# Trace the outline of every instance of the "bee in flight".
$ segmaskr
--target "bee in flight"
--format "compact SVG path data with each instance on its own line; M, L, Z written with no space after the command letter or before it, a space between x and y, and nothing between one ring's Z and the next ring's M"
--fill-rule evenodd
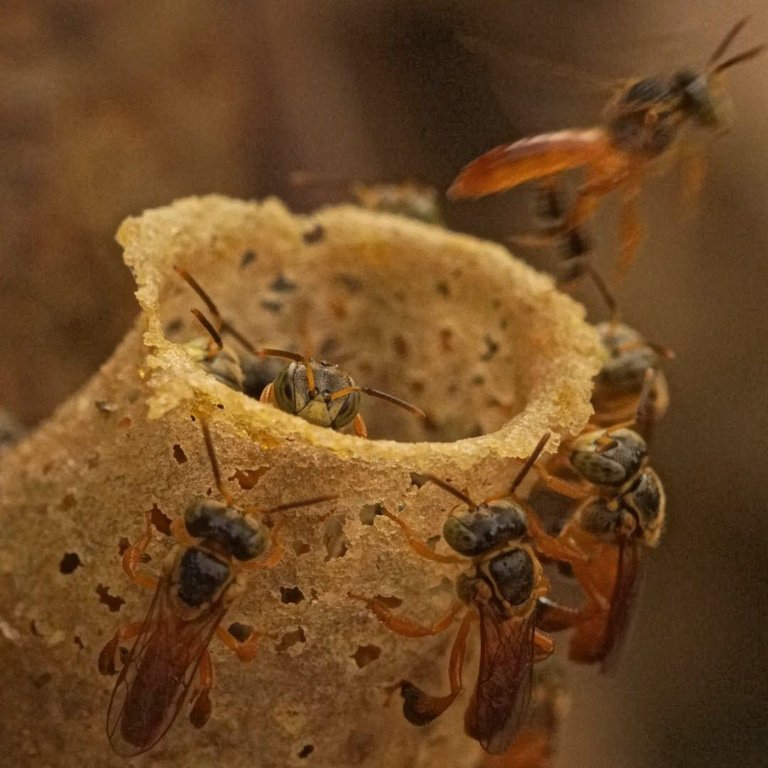
M107 734L114 751L122 757L133 757L149 750L161 740L178 715L189 696L191 703L189 718L195 728L203 727L212 713L210 694L213 682L213 670L208 648L214 633L245 662L256 656L258 635L253 632L241 642L220 625L231 604L244 589L241 571L274 567L282 559L282 546L273 531L271 553L264 559L258 560L269 548L270 532L252 513L281 511L337 498L327 496L279 505L268 510L238 508L224 488L208 428L203 422L203 433L216 484L225 502L202 498L192 503L171 527L180 544L164 561L159 579L138 570L142 557L152 538L149 514L145 533L123 554L122 567L133 581L155 592L145 621L121 627L101 651L97 664L102 674L114 674L122 643L136 636L117 678L107 713Z
M532 513L511 497L537 459L550 436L546 433L518 473L507 496L478 503L440 478L430 475L419 476L452 494L469 507L468 511L448 517L443 527L443 539L460 557L435 553L424 543L415 538L406 523L388 511L381 513L401 527L414 551L428 559L446 563L466 564L469 557L472 569L458 578L456 588L458 600L443 619L429 628L392 613L383 600L350 593L351 598L364 602L375 616L392 631L407 637L421 637L439 634L450 626L464 603L469 606L456 636L449 660L450 694L434 697L405 679L398 684L404 703L404 716L414 725L423 726L440 716L455 700L463 688L462 675L466 643L472 624L479 619L481 640L480 664L476 686L465 713L465 731L491 754L502 754L510 747L526 720L531 697L533 664L550 656L554 649L553 641L538 629L536 623L536 601L548 592L549 584L535 552L557 559L578 559L578 553L563 543L546 535Z
M634 260L641 236L637 200L650 162L672 152L687 127L696 126L718 133L729 129L729 104L720 75L734 65L756 57L765 50L765 45L759 45L723 60L726 51L747 22L745 17L732 28L717 47L703 70L682 69L669 76L655 76L632 81L608 103L604 111L602 127L568 130L537 135L493 148L470 163L462 170L447 193L453 199L480 197L513 188L525 182L547 180L566 171L585 167L586 178L564 216L560 234L568 241L582 234L584 225L593 217L603 197L617 189L621 195L621 253L619 268L623 275ZM701 184L693 170L701 166L690 166L691 184Z

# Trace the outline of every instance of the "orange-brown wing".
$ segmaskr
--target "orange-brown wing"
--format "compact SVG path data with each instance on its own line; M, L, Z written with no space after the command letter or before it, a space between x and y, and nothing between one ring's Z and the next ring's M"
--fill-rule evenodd
M448 197L453 199L480 197L512 188L524 182L539 179L568 170L587 165L612 151L609 138L604 130L597 128L585 130L571 130L538 135L494 148L474 160L463 169L448 190Z
M609 674L615 671L623 644L629 632L633 611L641 581L641 557L640 546L636 541L624 539L619 543L616 581L611 600L603 641L601 671Z
M467 734L478 740L486 751L492 754L501 754L509 748L524 722L530 705L534 648L535 612L525 619L513 619L501 620L489 605L479 605L481 629L481 656L477 684L465 716L465 727Z
M224 616L226 608L216 607L192 621L182 621L175 616L170 603L171 580L166 576L159 583L142 629L119 675L110 701L107 719L107 733L114 751L124 757L132 757L147 751L161 739L175 720L185 700L198 667L214 632Z

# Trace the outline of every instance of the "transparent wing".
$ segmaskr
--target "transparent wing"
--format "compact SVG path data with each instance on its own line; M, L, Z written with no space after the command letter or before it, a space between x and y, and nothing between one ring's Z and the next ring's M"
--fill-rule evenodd
M570 130L538 135L500 146L490 150L467 165L460 173L448 191L448 196L454 199L480 197L509 189L525 182L539 179L568 170L587 165L613 151L608 136L603 129L595 128L586 130Z
M135 756L148 750L162 738L174 721L185 701L199 664L216 629L223 617L226 609L219 604L192 621L183 621L176 616L170 602L171 580L166 576L159 582L142 629L118 677L110 702L107 718L107 734L116 753L125 757Z
M616 581L610 604L603 643L601 670L609 674L615 671L624 642L629 633L633 612L642 579L640 544L632 540L622 540L619 545Z
M490 754L500 754L506 751L514 740L528 713L531 697L535 623L535 612L525 619L501 620L489 605L479 605L481 629L481 656L477 684L465 716L465 727L468 734L479 741Z

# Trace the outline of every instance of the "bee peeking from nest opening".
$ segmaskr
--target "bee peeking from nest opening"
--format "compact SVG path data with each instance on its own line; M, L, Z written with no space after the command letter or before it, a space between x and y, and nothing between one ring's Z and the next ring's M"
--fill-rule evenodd
M514 264L462 258L461 238L453 238L455 257L408 241L410 223L397 218L401 231L377 233L369 242L348 235L370 215L352 208L340 208L344 213L342 228L335 228L319 214L306 220L290 242L263 244L256 229L237 246L223 238L197 244L174 261L153 265L159 270L157 311L164 347L183 351L210 380L246 397L249 411L258 412L265 403L302 420L280 421L286 428L302 429L308 424L375 440L449 442L493 433L522 413L536 388L535 375L550 354L537 337L546 332L546 314L536 317L530 298L522 298L514 288L515 275L508 275L509 291L499 280L495 270ZM554 291L550 284L537 286L543 295ZM451 237L434 227L434 237Z

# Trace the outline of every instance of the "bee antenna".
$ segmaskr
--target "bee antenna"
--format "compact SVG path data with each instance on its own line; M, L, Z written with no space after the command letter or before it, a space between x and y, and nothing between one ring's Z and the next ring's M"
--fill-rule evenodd
M221 332L226 333L231 336L251 354L258 355L258 352L252 343L227 320L223 320L221 324Z
M206 420L200 417L200 421L203 433L206 448L211 464L216 487L228 505L232 505L233 501L231 496L226 490L223 484L218 460L215 452L208 424Z
M734 56L718 65L713 71L714 75L733 66L734 65L753 58L763 53L766 49L766 44L761 44Z
M435 475L427 473L423 474L419 473L413 473L412 477L418 483L425 484L423 483L430 482L459 499L472 509L479 505L470 497L452 485L445 481Z
M647 442L650 437L653 425L656 419L656 394L654 386L657 372L654 368L648 368L645 372L641 391L634 419L632 423L636 431L641 434Z
M339 495L324 495L297 501L281 504L261 511L266 514L282 511L308 506L328 501L334 501L338 499Z
M510 488L509 495L513 495L534 465L545 447L551 436L551 432L546 432L539 441L533 451L525 461L514 479Z
M174 265L173 268L181 278L185 280L206 305L214 320L215 327L220 331L222 327L222 321L220 313L216 305L207 293L193 277L184 269Z
M200 324L210 336L212 341L220 350L223 349L223 344L220 333L216 329L207 318L200 310L193 308L190 311Z
M256 351L256 354L260 357L270 356L277 357L282 357L304 364L307 377L308 390L313 393L316 391L314 375L310 359L298 353L289 351L271 348L263 348Z
M751 17L745 16L736 23L723 38L710 57L707 63L708 68L712 67L723 55L736 37L748 22Z
M361 392L368 395L376 397L398 406L424 419L426 418L426 413L416 406L387 393L372 388L355 386L349 386L341 389L333 393L330 398L332 400L338 399L354 392Z

